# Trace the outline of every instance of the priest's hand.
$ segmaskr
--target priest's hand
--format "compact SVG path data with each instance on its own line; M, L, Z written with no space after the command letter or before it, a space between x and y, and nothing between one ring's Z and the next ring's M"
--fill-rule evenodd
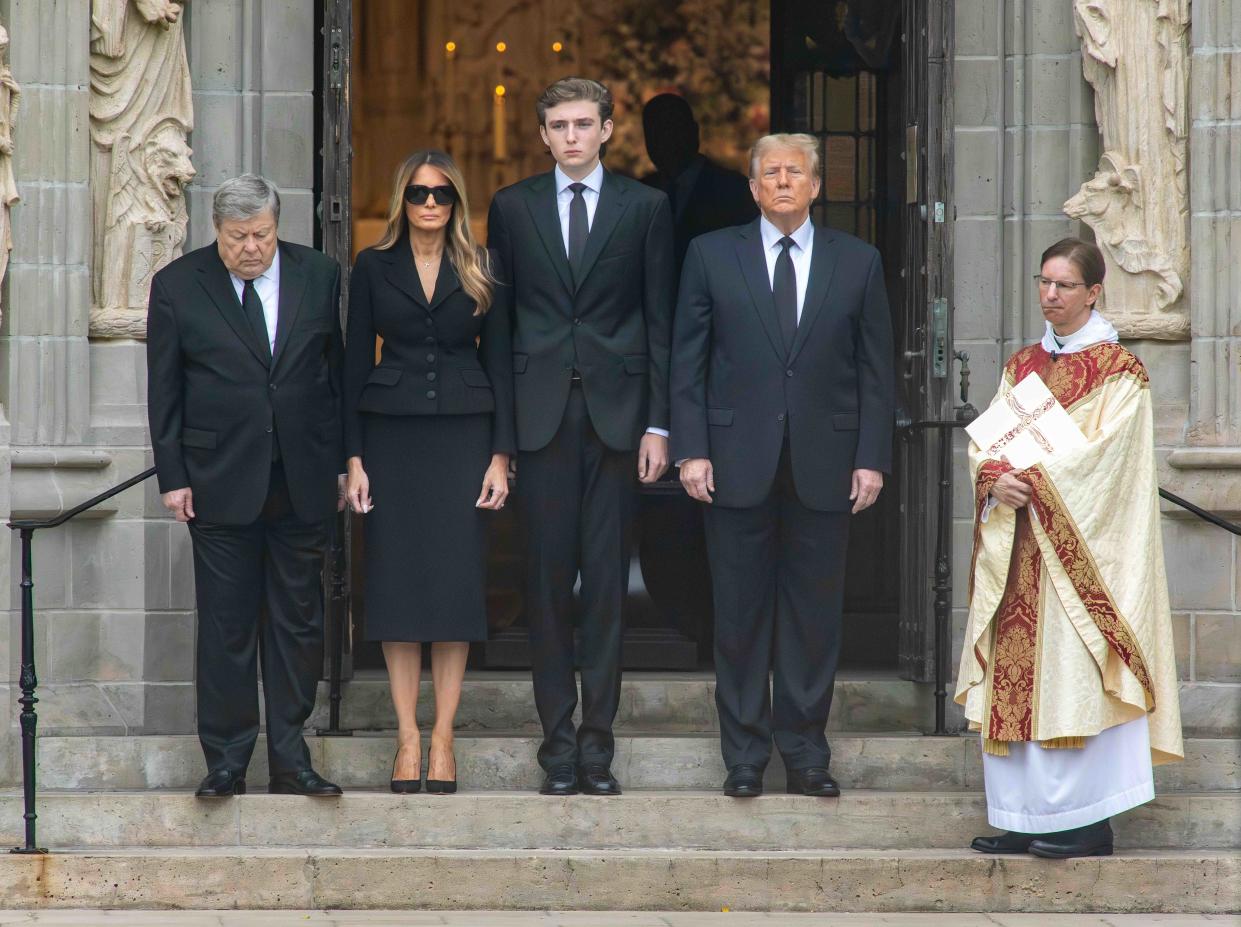
M1015 509L1022 508L1030 502L1032 492L1031 487L1020 478L1021 471L1011 471L1001 475L995 482L992 488L991 493L998 501Z
M715 491L712 462L707 458L692 458L680 462L680 480L687 493L696 500L707 503L713 502L710 494Z
M883 485L883 473L877 470L865 469L854 469L852 476L851 492L849 498L854 503L851 513L856 514L871 506L877 500Z

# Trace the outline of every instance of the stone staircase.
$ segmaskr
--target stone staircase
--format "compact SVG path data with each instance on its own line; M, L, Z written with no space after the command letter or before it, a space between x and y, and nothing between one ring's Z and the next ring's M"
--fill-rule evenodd
M1241 910L1241 742L1231 727L1212 728L1209 718L1191 720L1186 763L1157 769L1158 799L1114 821L1118 856L1056 863L1028 857L985 857L965 850L970 837L987 829L978 743L974 737L936 738L912 732L930 727L930 687L875 676L842 678L832 716L833 770L846 792L838 801L783 795L783 769L773 760L764 798L743 802L724 798L711 677L703 674L628 674L619 717L616 771L627 791L622 797L553 799L537 796L537 720L525 674L479 673L467 679L456 746L462 792L454 796L395 796L386 791L393 746L385 681L360 677L346 686L343 723L360 731L351 737L310 737L315 767L348 790L340 800L263 795L267 764L261 742L248 775L253 794L220 801L198 801L189 793L204 771L192 732L129 736L53 734L40 740L39 842L54 851L46 857L0 855L0 895L9 907L574 909L1046 912L1232 912ZM18 844L22 819L17 763L0 758L0 842Z

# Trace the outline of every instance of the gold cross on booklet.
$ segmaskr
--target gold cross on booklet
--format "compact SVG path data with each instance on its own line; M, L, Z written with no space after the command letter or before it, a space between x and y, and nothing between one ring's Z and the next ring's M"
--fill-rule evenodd
M1006 461L1016 469L1024 469L1085 445L1086 439L1078 426L1051 393L1037 373L1030 373L1005 396L994 403L965 429L986 458Z

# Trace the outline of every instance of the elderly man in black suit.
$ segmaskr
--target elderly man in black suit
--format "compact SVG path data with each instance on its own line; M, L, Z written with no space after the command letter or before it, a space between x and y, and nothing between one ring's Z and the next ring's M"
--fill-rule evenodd
M527 561L527 613L531 634L534 695L544 734L538 758L546 773L542 793L616 795L621 790L610 769L614 753L612 725L620 701L622 616L627 589L636 481L655 482L667 468L668 370L674 288L671 216L665 195L604 169L600 159L612 129L612 96L603 84L583 78L565 78L546 88L535 103L542 137L556 163L554 168L497 192L488 215L489 243L511 276L513 363L516 408L518 489ZM571 596L580 571L582 607L582 720L575 733L572 717L577 704Z
M321 796L340 795L340 789L314 772L301 730L313 708L322 662L321 564L330 519L341 504L337 477L344 469L340 400L343 347L339 322L340 271L336 262L309 248L278 240L279 194L265 178L247 174L223 183L214 196L213 217L217 240L174 261L155 276L151 288L148 329L148 409L155 463L164 505L189 526L194 554L198 623L196 684L199 735L209 771L196 794L209 798L246 792L245 773L258 735L257 660L262 660L271 792Z
M811 223L808 211L820 188L817 141L809 135L771 135L760 140L752 151L750 186L763 215L750 225L709 233L691 242L683 270L674 331L672 390L672 449L686 490L703 504L715 602L717 692L723 755L728 771L724 794L739 797L759 796L773 738L787 768L789 793L835 797L840 788L829 772L830 751L825 734L840 646L848 517L875 503L891 463L894 396L891 324L878 251L858 238Z

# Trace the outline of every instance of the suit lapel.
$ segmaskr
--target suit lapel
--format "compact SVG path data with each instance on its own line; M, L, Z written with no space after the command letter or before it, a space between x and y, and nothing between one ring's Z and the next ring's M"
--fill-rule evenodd
M526 189L526 204L542 242L557 273L568 292L572 294L574 290L572 273L567 258L557 205L552 173L549 172L534 179Z
M280 247L280 275L279 298L273 367L279 363L302 305L307 283L303 268L292 252L281 243Z
M428 308L428 301L417 271L410 246L408 233L404 233L392 247L381 252L387 265L384 275L387 281L415 301L424 308ZM441 261L441 276L443 272L443 261Z
M218 311L237 336L264 367L268 367L267 353L257 341L256 336L237 297L227 269L216 252L209 263L199 269L201 284Z
M739 229L736 249L743 277L750 294L752 303L773 349L782 363L786 357L778 325L759 223L755 221Z
M793 362L806 342L813 325L824 305L837 262L837 252L831 243L834 237L830 230L815 226L810 274L805 299L789 357L789 363Z
M623 188L611 174L604 170L599 199L587 240L586 249L583 256L580 276L577 282L577 288L585 281L606 245L627 205Z
M446 252L441 260L433 296L428 308L433 311L452 293L461 288L460 280Z

